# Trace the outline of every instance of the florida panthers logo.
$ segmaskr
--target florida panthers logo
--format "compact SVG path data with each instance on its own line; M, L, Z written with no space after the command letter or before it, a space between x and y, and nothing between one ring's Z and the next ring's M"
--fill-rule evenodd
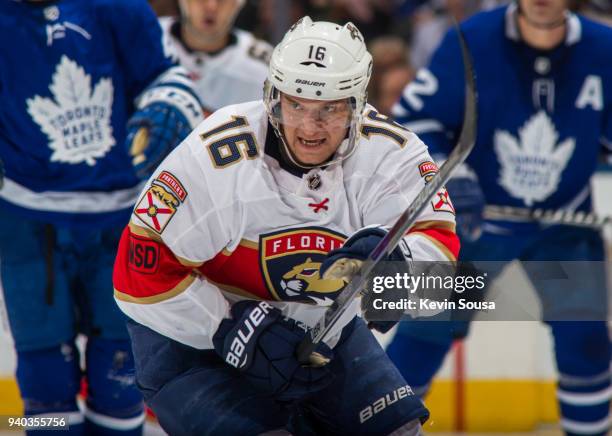
M296 301L320 304L330 304L336 295L344 286L343 280L321 280L319 270L322 262L328 252L341 246L345 240L344 236L326 229L310 228L295 230L289 230L268 234L261 236L259 249L261 269L268 289L277 299L285 301Z

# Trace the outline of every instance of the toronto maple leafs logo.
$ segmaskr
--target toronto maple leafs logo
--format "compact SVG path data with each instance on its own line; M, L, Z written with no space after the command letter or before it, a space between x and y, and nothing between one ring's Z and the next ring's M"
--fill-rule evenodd
M555 191L559 183L561 175L573 153L575 146L575 138L569 138L557 145L558 134L552 121L544 111L540 111L529 119L519 131L520 141L507 131L495 131L494 146L500 165L500 174L499 183L513 197L523 200L526 206L531 206L536 202L544 201Z
M110 121L113 98L113 87L111 78L101 78L92 91L90 75L86 74L83 68L65 56L61 57L49 87L54 99L36 96L27 100L28 112L49 139L49 146L53 152L50 158L51 162L64 162L74 164L84 162L91 166L95 164L96 158L102 158L115 144Z

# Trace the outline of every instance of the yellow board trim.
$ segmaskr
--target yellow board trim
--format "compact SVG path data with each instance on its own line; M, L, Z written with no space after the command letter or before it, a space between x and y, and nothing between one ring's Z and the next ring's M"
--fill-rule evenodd
M531 432L539 426L558 422L559 418L556 399L556 385L554 381L545 380L517 379L501 380L497 379L481 380L467 380L464 385L464 432ZM425 402L430 411L430 418L424 425L425 432L447 432L456 430L456 383L452 380L435 380Z
M10 378L0 378L0 416L13 415L23 416L23 406L18 387L14 379Z
M528 379L520 380L513 379L505 380L494 379L488 380L479 379L465 381L465 416L466 432L494 432L495 434L507 432L530 432L540 425L554 423L559 419L555 394L555 381L533 380ZM456 423L455 418L455 382L451 380L436 380L433 384L430 394L426 397L425 402L431 413L430 419L424 425L425 432L445 432L454 431ZM22 415L23 408L16 382L11 378L0 378L0 415Z

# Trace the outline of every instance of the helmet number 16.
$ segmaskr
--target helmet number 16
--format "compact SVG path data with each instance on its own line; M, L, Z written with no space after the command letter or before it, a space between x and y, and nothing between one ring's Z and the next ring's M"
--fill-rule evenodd
M318 46L317 45L316 50L314 45L310 45L309 48L309 53L308 55L309 59L314 59L318 61L322 61L324 59L325 55L326 48L322 46Z

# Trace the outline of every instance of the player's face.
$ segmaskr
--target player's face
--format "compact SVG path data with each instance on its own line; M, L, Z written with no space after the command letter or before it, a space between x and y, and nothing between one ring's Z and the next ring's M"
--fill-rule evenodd
M231 25L239 6L239 0L182 0L182 12L187 18L191 27L197 32L203 36L212 37L223 37L231 29Z
M520 0L520 3L522 12L530 22L534 23L541 26L548 26L558 22L563 19L564 13L567 8L567 0Z
M295 157L303 164L314 165L322 164L332 156L338 148L346 135L351 116L351 107L348 99L330 101L312 100L282 94L280 101L283 132L287 145Z

